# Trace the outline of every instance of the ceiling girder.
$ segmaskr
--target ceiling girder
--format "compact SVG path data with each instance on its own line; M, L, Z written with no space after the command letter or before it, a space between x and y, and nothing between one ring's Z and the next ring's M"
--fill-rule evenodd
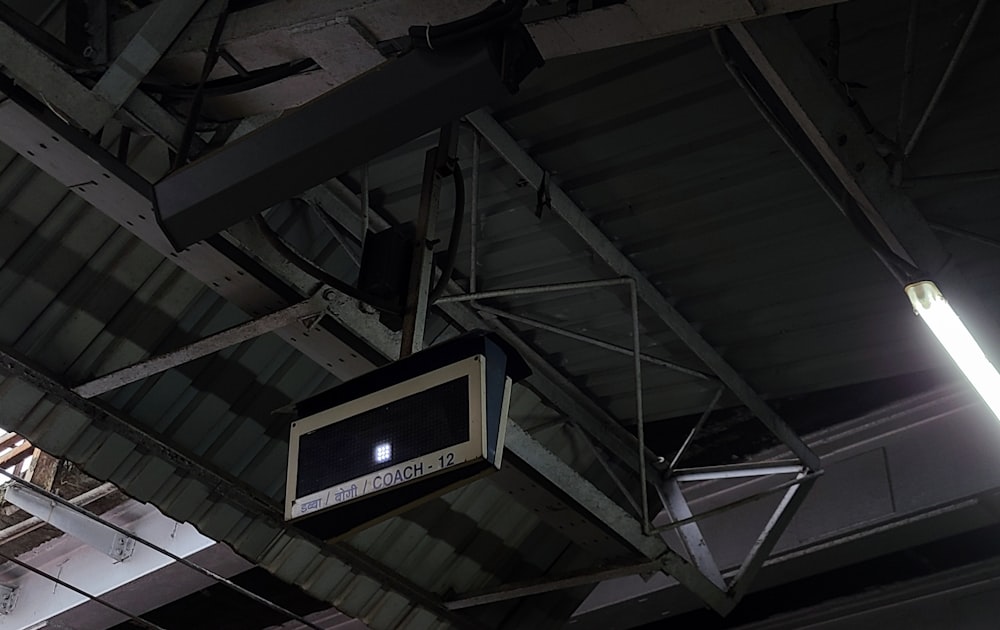
M277 310L301 298L300 289L288 278L266 277L270 273L236 245L222 237L175 252L151 217L151 185L114 159L89 139L44 109L31 109L28 96L9 85L3 87L9 98L0 103L0 127L3 131L3 141L90 203L222 295L252 315L260 315ZM565 413L573 414L581 425L587 426L608 445L621 444L620 451L630 465L637 466L634 438L619 424L568 383L551 383L544 376L535 376L533 380L543 397L560 403ZM275 332L290 343L344 380L371 369L372 360L355 351L356 346L322 329L306 338L290 327ZM372 571L361 570L439 616L442 609L436 599L391 572L377 568ZM371 343L372 331L383 327L357 321L366 320L351 301L344 301L342 310L334 307L327 311L347 330L360 330L366 337L363 343ZM467 306L451 305L449 312L471 329L484 324ZM339 545L338 554L349 554L345 561L350 566L371 561ZM527 358L543 362L539 354L517 339ZM61 385L52 385L74 397L73 393ZM507 331L508 338L518 339L512 331ZM201 466L190 460L185 466ZM445 615L457 623L452 612ZM551 375L559 374L550 365ZM374 214L372 226L378 228ZM225 487L221 480L215 487ZM354 616L360 611L347 611Z
M548 59L689 32L735 22L836 4L844 0L686 0L630 0L620 3L529 23L527 27L543 56ZM404 35L410 25L447 22L455 19L455 3L443 0L335 0L289 0L279 3L266 3L237 12L227 25L220 43L224 47L240 41L272 36L284 40L288 35L318 29L342 27L351 21L355 28L364 28L367 40L385 41ZM214 26L218 6L209 6L192 24L166 55L169 60L192 54L201 54ZM120 20L112 26L112 54L121 49L153 8L149 7ZM344 45L369 44L355 35L349 40L342 37L326 38L330 51L336 51L341 67L357 63L343 55ZM533 7L527 7L526 19L531 20ZM356 67L347 76L368 68ZM361 55L376 62L379 56ZM316 59L326 68L326 60ZM485 7L487 1L474 4Z
M11 97L0 105L0 126L8 130L17 129L4 138L11 146L43 167L63 183L84 181L88 183L73 187L78 194L135 232L144 232L154 246L164 247L175 260L201 277L218 277L218 265L230 269L233 277L253 277L238 266L239 252L234 247L224 255L216 246L228 242L220 239L212 245L200 244L179 253L171 252L162 233L149 221L141 218L150 208L149 184L99 150L84 150L91 142L44 112L31 112ZM526 462L532 471L542 476L549 488L569 488L570 497L589 517L640 553L659 562L662 568L690 588L717 611L726 612L737 602L733 597L704 577L700 570L669 549L659 536L642 534L642 524L624 511L612 500L521 430L509 430L507 443L510 450ZM434 613L461 625L432 595L425 593L401 577L341 545L328 548L350 566L354 566ZM25 367L19 371L44 384L44 391L58 400L71 401L92 412L99 408L35 369ZM268 283L258 280L256 291L224 289L214 280L214 286L238 304L256 303L267 294L262 287L273 293ZM330 354L317 335L311 335L308 344L293 341L294 332L284 335L289 341L308 350L322 364L330 365L332 361L323 357L344 356L340 353ZM380 337L370 332L380 327L370 321L363 339L392 358L399 347L387 333ZM171 448L132 426L125 435L135 436L135 444L152 443L172 454ZM350 305L340 315L340 323L353 331L352 321L371 319ZM51 149L38 149L38 139L58 138ZM372 363L359 357L354 374L370 369ZM203 470L203 465L191 459L184 459L184 469ZM577 420L582 423L588 417L596 426L621 426L604 423L586 414ZM234 482L219 479L210 487L227 488ZM27 365L6 354L7 365ZM279 560L268 555L259 561L265 565ZM458 316L468 320L472 312L455 311ZM262 268L251 265L251 271L260 275ZM283 534L294 537L294 531L285 528ZM43 438L35 440L43 447L47 445ZM124 427L130 424L128 420L119 420ZM631 456L625 462L635 462L637 457ZM10 95L17 91L7 87ZM511 331L510 338L519 341ZM322 335L341 342L331 335Z
M222 237L175 254L151 219L149 184L118 163L85 138L43 111L30 111L23 100L0 103L0 117L8 120L6 142L134 233L253 315L275 310L295 299L296 288L285 279L259 277L265 271L251 264L252 273L242 273L250 257ZM596 228L561 190L553 186L553 207L614 270L637 281L640 296L812 471L819 469L819 459L696 331L621 252ZM643 534L641 524L526 434L519 437L515 429L510 450L520 453L557 488L560 479L584 495L573 497L581 508L649 558L655 560L718 610L727 611L735 602L732 591L726 594L688 562L668 549L660 537ZM7 70L39 96L68 88L68 94L52 105L84 129L99 128L115 111L103 98L86 89L26 41L17 40L30 54L0 46L0 58ZM553 393L546 397L566 412L582 411L575 419L593 434L610 438L601 442L638 467L634 445L623 429L522 342L523 348L546 372L540 380ZM482 111L470 118L475 126L532 185L540 186L542 171L505 131ZM419 603L440 615L440 605L432 595L421 592L402 578L370 565L364 570ZM328 357L354 353L330 352L332 346L345 342L331 335L310 338L309 343L295 342L288 333L283 337L322 365L331 366ZM768 551L788 519L785 512L778 512L771 527L758 543ZM455 320L481 326L482 321L471 309L457 305L442 306ZM353 365L338 365L340 378L348 378L372 367L367 359L359 358ZM785 497L803 496L808 482L791 490ZM116 94L125 104L143 96ZM511 330L495 325L508 338L520 341ZM749 573L759 565L757 555L748 560ZM38 139L53 137L58 146L48 147ZM365 558L351 557L347 564L365 564ZM176 136L176 128L159 133L160 137ZM362 332L358 338L368 343L368 335ZM8 56L17 63L7 63Z
M113 110L120 108L138 87L140 83L159 61L204 4L206 0L172 0L168 2L159 2L153 6L153 11L105 71L92 90L93 94L110 105ZM96 127L87 129L95 133L104 123L100 122Z
M673 332L733 393L777 437L811 470L819 470L821 466L818 458L811 450L726 360L701 335L628 257L600 230L559 186L549 183L552 209L615 273L635 279L638 295ZM506 161L534 188L542 187L546 172L491 115L481 109L466 118Z
M760 96L768 108L779 108L779 114L790 118L810 145L808 149L822 160L822 164L809 163L802 150L787 134L778 133L840 207L840 191L830 191L822 176L828 173L857 205L892 251L916 265L921 275L928 275L938 283L979 337L994 346L995 325L985 321L986 311L972 288L912 200L892 185L890 169L877 150L856 113L785 17L777 16L729 26L728 30L753 66L746 70L757 72L766 89ZM900 304L907 303L901 293Z
M240 257L234 247L226 254L208 243L197 244L176 254L152 219L151 186L134 172L117 162L96 144L46 111L31 111L12 97L18 90L4 85L8 98L0 103L0 140L12 147L59 181L244 310L253 315L262 315L298 301L302 296L276 278L258 279L259 267L246 271L231 257ZM83 398L8 351L0 355L0 370L38 384L46 394L76 409L90 419L114 419L116 435L126 435L134 443L163 454L163 459L193 475L207 475L207 489L225 489L226 499L241 498L237 482L219 476L194 459L178 455L174 449L137 428L137 424ZM320 546L289 528L282 528L280 511L262 498L249 495L239 504L249 515L275 528L275 535L288 546L312 545L318 554L332 554L347 566L369 576L438 617L460 626L470 624L442 606L437 598L344 545ZM301 342L305 327L298 323L275 332L286 340L299 339L296 346L321 365L326 365L343 380L370 369L372 364L355 351L353 346L333 334L307 336L308 344ZM59 455L66 446L52 443L52 435L31 440L45 450ZM5 426L16 427L24 419L2 417ZM241 553L252 554L243 549L240 541L228 541ZM353 616L361 615L361 610L344 610ZM265 557L256 560L266 567L270 559ZM325 592L316 594L322 598L329 594ZM340 357L342 361L323 357Z
M765 574L751 589L789 583L912 546L998 523L996 494L1000 488L1000 469L991 466L986 473L983 458L968 456L983 442L994 444L999 429L971 389L955 385L920 393L809 436L823 459L826 472L818 481L787 537L764 563ZM624 620L631 626L663 621L662 612L678 615L701 606L684 589L663 579L647 582L633 576L603 583L577 613L577 626L587 630L607 628L611 620ZM768 485L760 477L736 492L727 480L697 483L687 499L703 515L715 505L733 505L729 492L749 496L754 488ZM755 510L748 505L726 517L704 519L702 528L710 541L733 541L741 537L734 528L738 519ZM726 577L733 576L743 547L734 543L719 555L720 567ZM760 465L781 456L777 448L760 454Z
M202 5L205 0L184 0L183 2L157 3L154 11L129 41L93 89L89 89L60 67L58 63L7 22L0 20L0 58L3 62L4 69L55 110L70 116L75 124L91 133L96 133L112 118L117 110L124 106L137 121L144 123L146 118L152 117L161 122L165 121L158 104L143 95L134 98L139 83L160 59Z

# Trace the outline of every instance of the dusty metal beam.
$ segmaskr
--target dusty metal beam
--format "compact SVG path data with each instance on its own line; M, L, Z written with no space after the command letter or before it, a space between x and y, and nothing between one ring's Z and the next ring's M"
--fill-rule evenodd
M816 478L806 478L807 472L802 470L797 477L802 483L788 487L779 504L753 544L749 553L731 583L731 591L735 599L739 600L748 592L757 574L764 564L805 499Z
M774 17L729 26L729 31L749 61L745 72L751 73L755 92L768 108L795 126L783 138L826 189L832 184L840 188L829 194L839 198L841 189L854 201L884 241L897 255L912 262L917 269L913 274L933 277L982 341L987 340L986 347L997 348L994 325L985 321L986 312L975 293L912 200L891 185L889 168L878 152L861 121L786 18ZM805 147L795 145L800 135ZM816 163L811 163L807 154L814 155Z
M993 499L984 497L1000 490L1000 471L983 472L990 455L968 457L984 439L992 443L997 434L996 423L971 389L957 384L917 395L808 436L823 458L826 474L816 479L800 478L807 483L815 481L814 492L801 508L792 529L765 560L756 587L784 584L912 546L917 541L927 542L999 522ZM701 605L676 585L661 579L656 586L632 577L601 586L577 614L578 626L587 630L605 629L611 620L626 620L629 626L663 622L662 610L676 616ZM728 518L707 518L699 521L708 540L726 546L716 556L725 577L734 578L745 555L745 546L728 542L743 536L740 525L751 513L761 517L763 508L746 505ZM699 483L686 493L690 503L702 516L717 506L732 504L736 497L751 496L775 480L762 476L738 487L727 480ZM929 474L925 463L928 444L934 444L936 458L953 463L947 476ZM776 447L761 454L761 464L783 456Z
M531 318L494 308L476 304L475 309L481 313L485 313L559 335L621 355L632 356L633 352L631 349L590 336L578 333ZM642 361L701 380L714 382L715 378L701 372L658 357L643 353L639 356Z
M204 4L206 0L170 0L156 3L147 19L105 71L92 90L94 95L109 105L112 113L122 106ZM107 121L94 120L91 124L95 127L88 127L88 131L95 132Z
M90 143L19 101L0 102L0 119L12 124L2 125L11 145L123 225L251 313L267 312L296 292L296 284L283 277L259 278L271 272L252 265L251 253L239 249L239 243L222 239L181 252L173 252L160 230L149 220L150 185L100 152L85 149ZM726 611L733 601L695 567L669 550L661 538L643 534L642 524L621 510L613 501L532 440L508 437L508 444L530 459L532 468L544 475L550 487L570 487L571 496L583 511L636 550L658 561L663 569L689 585L717 610ZM633 438L575 388L561 384L556 370L550 366L542 381L551 384L551 398L564 412L577 415L577 421L625 461L640 467ZM371 360L359 359L354 365L338 365L332 360L338 340L322 335L309 337L309 343L288 336L290 342L317 361L348 377L371 368ZM347 554L343 560L379 577L379 581L444 618L454 620L447 614L443 615L433 597L419 591L398 576L382 571L366 559ZM443 308L458 321L482 322L465 306L447 304ZM39 137L50 138L52 133L62 134L59 146L36 154ZM145 446L149 439L133 429L125 434ZM507 328L504 335L517 340L517 336ZM214 487L226 487L233 482L224 482ZM529 347L526 355L538 357ZM362 333L361 340L369 342L369 336ZM342 555L348 550L336 549Z
M0 545L14 540L45 525L46 521L34 516L4 528L0 530ZM117 491L117 487L111 483L105 483L69 499L71 503L83 507Z
M112 104L79 82L48 54L33 43L10 24L0 17L0 65L21 87L25 88L63 119L78 128L93 132L99 129L113 117L120 105L120 113L131 122L167 141L179 141L183 130L183 124L150 97L139 90L131 92L122 104Z
M785 460L781 462L753 463L698 467L692 468L677 468L672 471L674 478L682 482L700 481L718 479L731 479L770 475L791 474L798 473L801 467L797 462Z
M688 503L681 490L679 482L676 478L671 477L664 480L657 488L662 502L670 516L675 521L691 520L675 529L690 559L708 579L720 589L725 590L726 584L698 523L692 519L693 514Z
M136 363L114 371L74 387L73 391L84 398L92 398L112 390L149 377L162 372L289 325L309 316L321 313L323 308L318 300L309 299L269 314L232 327L177 349Z
M116 531L94 520L83 517L78 513L36 492L30 488L11 483L5 487L4 499L27 513L80 540L116 561L126 561L134 552L135 540Z
M4 21L0 19L0 66L16 80L51 108L63 115L70 115L76 124L85 129L98 128L114 114L114 107L98 98L86 87L68 73L55 61Z
M773 433L812 470L820 469L820 461L811 450L726 360L701 335L697 330L614 243L598 228L559 186L549 185L553 212L562 218L577 234L615 273L635 279L638 295L674 333L733 393ZM544 173L542 168L488 112L481 110L467 116L469 121L505 160L535 189L542 185Z

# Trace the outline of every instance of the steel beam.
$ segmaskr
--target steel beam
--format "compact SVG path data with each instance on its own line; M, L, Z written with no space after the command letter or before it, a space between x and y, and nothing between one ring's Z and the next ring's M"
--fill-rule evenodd
M221 239L180 252L173 252L161 231L150 220L151 195L149 185L99 151L87 151L87 139L77 136L49 116L31 109L22 98L0 103L0 119L12 124L2 126L14 147L116 220L251 313L268 312L297 292L296 283L282 277L261 279L268 271L252 264L252 256L233 240ZM642 524L622 511L614 502L533 441L514 439L507 441L531 459L532 469L543 470L549 486L565 487L565 483L582 487L581 494L572 488L574 503L580 503L583 511L636 550L659 562L661 567L700 593L716 610L725 612L734 602L694 566L668 549L660 537L643 534ZM549 390L543 396L567 413L575 415L579 423L626 463L638 468L635 439L571 385L556 370L500 323L493 326L518 343L528 356L543 367L541 381ZM365 571L444 618L463 623L440 610L434 599L395 575L387 574L342 549L335 550L345 554L345 563L362 566ZM353 366L331 361L331 339L324 341L329 335L311 336L308 343L289 337L289 341L319 362L348 376L370 369L371 360L360 358ZM457 321L479 325L482 321L462 304L442 305L442 310ZM61 135L58 149L38 151L38 139L54 133ZM151 440L130 426L124 434L147 446ZM58 397L72 399L76 395L62 388ZM16 359L6 366L22 374ZM651 467L656 458L647 455L643 467ZM183 466L198 469L201 465L189 460ZM370 334L359 334L359 338L368 342ZM223 481L218 487L229 487L233 483ZM246 267L251 273L238 273Z
M694 468L678 468L673 470L673 476L677 481L688 482L721 479L730 479L782 474L794 474L800 472L801 466L794 462L785 461L772 463L754 463L700 467Z
M16 82L38 98L64 121L89 132L99 129L113 117L117 108L77 81L75 77L66 71L44 51L36 46L9 23L0 17L0 65ZM121 112L129 121L169 142L178 142L183 132L183 125L154 100L140 91L133 91L124 102ZM200 146L201 141L197 140L195 145Z
M0 530L0 546L43 526L46 521L34 516L4 528ZM105 483L68 500L72 503L83 507L117 491L117 487L110 483Z
M839 190L829 191L829 179L854 201L889 247L899 256L912 262L922 275L931 275L951 300L976 334L988 336L987 348L996 348L994 325L984 322L985 312L977 296L911 199L891 185L889 168L877 151L855 111L848 105L839 87L833 83L786 18L774 17L728 26L729 31L749 61L744 71L756 74L754 88L767 107L797 127L793 132L803 135L806 148L819 163L810 162L794 139L786 134L783 138L837 203L841 203Z
M457 122L450 122L440 129L437 147L426 152L420 197L419 208L411 254L409 279L403 314L400 357L404 358L423 349L426 320L431 301L432 283L434 272L434 249L442 179L451 165L457 154L459 128ZM457 169L453 176L457 178L465 176ZM371 218L366 204L364 210Z
M130 365L74 387L73 391L84 398L92 398L112 390L151 376L276 330L297 322L311 315L316 315L322 312L322 307L317 300L309 299L272 313L229 328L172 351Z
M82 516L76 512L35 492L28 488L11 483L5 489L4 496L5 500L37 518L43 520L61 531L74 537L116 561L124 561L131 557L134 551L135 540L91 519Z
M825 474L819 477L786 536L777 542L751 590L787 583L912 546L999 522L995 496L1000 490L1000 468L992 465L992 453L978 445L995 442L1000 431L973 390L956 385L926 392L807 436L823 458ZM633 626L661 622L664 609L676 616L701 605L675 584L659 577L647 582L636 578L623 578L601 585L577 614L577 625L588 630L606 628L611 620L622 620ZM740 524L748 520L763 522L768 519L764 505L747 504L726 516L709 516L699 521L724 575L731 580L737 575L749 542ZM729 480L701 483L685 491L692 508L704 516L719 506L731 505L737 497L751 496L775 480L762 477L735 485ZM926 467L928 445L933 445L934 457L949 469L945 477ZM761 454L762 463L781 456L779 447Z
M615 273L635 279L638 295L673 332L733 393L773 433L801 460L812 470L820 469L820 461L811 450L743 378L701 335L620 249L598 228L559 186L549 185L553 212L562 218L577 234ZM467 116L468 120L505 160L535 189L542 185L544 173L542 168L488 112L481 110Z
M815 478L806 478L807 471L803 470L796 476L801 483L789 487L783 495L779 504L753 544L749 553L731 582L731 591L735 599L740 600L749 590L755 577L771 553L815 482Z
M531 318L494 308L481 305L474 306L477 311L522 324L559 335L621 355L632 356L633 351L628 348L575 332ZM639 355L642 361L701 380L715 382L714 377L667 360L644 353Z
M71 116L75 123L85 129L99 128L114 115L114 108L108 103L96 97L91 91L60 67L58 63L34 45L6 22L0 19L0 66L51 108L63 115Z
M205 3L205 0L173 0L156 2L149 17L105 71L92 90L93 94L110 106L112 114L123 105ZM96 120L91 123L97 127L88 127L88 131L95 132L106 123Z
M90 140L47 111L35 109L25 95L9 85L3 88L11 98L0 103L0 126L3 141L114 220L245 311L259 316L302 298L302 294L318 290L317 282L296 278L294 270L280 268L287 276L278 277L233 239L218 239L176 253L152 218L150 184L94 146ZM0 370L35 384L52 396L94 420L110 419L115 432L201 479L209 488L227 488L226 496L257 519L279 518L273 507L233 480L221 476L140 430L108 408L83 398L8 352L0 355ZM531 382L539 387L540 395L574 417L599 441L630 465L635 465L635 440L623 427L577 390L561 374L501 323L494 326L537 366L545 364ZM376 360L322 327L311 336L277 331L285 340L344 380L371 369ZM349 566L458 627L468 627L467 621L445 610L433 596L343 545L330 551ZM343 297L340 308L332 306L329 313L342 327L342 332L351 332L370 347L376 338L398 350L400 343L371 317L359 312L355 301ZM465 327L473 328L484 324L466 305L446 305L446 313ZM40 151L38 144L55 136L60 139ZM381 220L373 213L372 223L377 229ZM652 473L655 455L646 458ZM256 245L248 238L246 246Z

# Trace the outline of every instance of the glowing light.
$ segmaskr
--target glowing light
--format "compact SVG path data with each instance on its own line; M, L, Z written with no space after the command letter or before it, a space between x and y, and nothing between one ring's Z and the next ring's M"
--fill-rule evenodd
M996 416L1000 419L1000 374L986 356L983 351L934 283L929 281L923 281L908 285L904 288L916 312L928 326Z
M392 453L391 444L386 443L377 444L374 450L374 458L376 463L382 463L387 462L391 459Z

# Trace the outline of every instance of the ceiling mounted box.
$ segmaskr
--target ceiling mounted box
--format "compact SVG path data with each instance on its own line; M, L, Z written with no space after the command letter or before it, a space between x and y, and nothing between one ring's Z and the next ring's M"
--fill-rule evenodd
M521 358L490 333L473 333L434 347L380 369L298 404L299 417L290 428L285 510L285 518L323 539L335 538L371 524L500 468L511 383L527 375L527 369Z
M516 22L502 24L458 45L441 50L416 49L364 73L341 86L289 112L249 134L173 172L155 184L155 214L169 241L180 250L326 181L516 91L521 80L543 61L524 25Z

